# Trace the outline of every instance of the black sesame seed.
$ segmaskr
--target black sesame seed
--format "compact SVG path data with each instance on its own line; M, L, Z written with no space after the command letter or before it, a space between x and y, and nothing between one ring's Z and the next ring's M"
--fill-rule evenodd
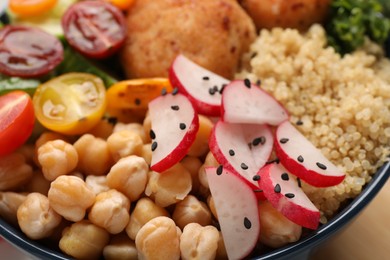
M210 79L208 76L204 76L202 79L206 81Z
M244 83L247 88L251 88L251 84L250 80L246 78L245 80L244 78Z
M302 188L300 187L302 187L301 179L299 178L297 178L298 187Z
M290 198L290 199L295 197L296 196L292 193L287 193L286 192L285 197Z
M218 86L214 85L216 86L213 86L214 91L217 92L218 92Z
M253 145L256 146L260 144L264 145L262 144L264 144L266 140L264 136L260 136L262 137L255 138L252 142Z
M223 171L223 166L221 165L220 164L217 168L216 173L217 175L221 175Z
M138 98L137 97L134 101L137 106L139 106L141 104L141 100Z
M153 142L151 146L151 150L154 151L156 150L158 144L156 143L158 142Z
M118 121L119 120L115 117L109 117L107 120L109 121L107 122L113 125L115 125Z
M274 188L274 192L276 193L280 193L281 192L281 188L279 184L276 184Z
M208 92L209 92L210 95L214 95L216 91L215 90L214 88L209 88Z
M171 105L171 109L175 111L177 111L181 108L177 105L173 105L172 107Z
M229 155L232 156L236 155L235 154L234 150L230 149L229 151Z
M260 175L256 175L258 174L254 175L252 179L255 181L261 180L260 179Z
M323 164L319 162L316 163L316 164L320 169L325 170L327 169L326 165Z
M243 170L247 170L248 168L248 167L245 163L241 163L241 167Z
M149 135L152 140L156 138L155 132L151 129L149 133Z
M246 229L251 229L251 227L252 225L250 220L246 217L244 217L244 225Z
M168 93L167 92L166 88L163 88L161 91L161 95L164 96Z
M180 126L181 131L182 130L186 129L186 124L184 123L180 123L179 128Z
M220 87L219 93L222 94L224 90L227 85L228 84L222 84L221 89Z
M281 179L285 181L288 181L289 179L289 175L286 173L282 173L281 175Z
M178 94L179 90L176 86L172 91L172 95L174 95Z
M256 85L259 86L261 85L261 80L259 78L256 82Z
M299 120L297 120L296 125L303 125L303 121Z
M288 142L290 140L287 138L281 138L280 141L280 143L284 144Z
M304 159L300 154L297 159L298 161L302 163L303 161L304 163Z

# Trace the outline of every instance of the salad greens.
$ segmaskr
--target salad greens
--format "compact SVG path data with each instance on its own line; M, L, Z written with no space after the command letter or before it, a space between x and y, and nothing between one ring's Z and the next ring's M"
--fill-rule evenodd
M383 6L379 0L333 0L331 4L329 20L325 26L327 32L328 44L334 47L336 51L342 54L350 53L364 44L365 37L369 37L373 41L379 44L383 44L390 32L390 19L386 18L383 13Z

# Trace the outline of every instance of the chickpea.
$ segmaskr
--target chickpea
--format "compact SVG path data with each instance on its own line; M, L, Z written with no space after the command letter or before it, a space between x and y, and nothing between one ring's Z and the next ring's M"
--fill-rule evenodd
M108 148L114 160L117 161L120 159L130 155L136 155L140 156L142 153L142 149L143 143L141 138L139 134L133 131L127 130L123 130L118 132L114 132L107 140Z
M218 220L217 212L216 209L214 200L211 194L210 194L207 199L207 203L210 210L214 217L214 218Z
M18 224L17 215L17 211L19 207L24 201L26 199L26 195L18 193L12 192L0 192L0 217L15 226Z
M164 216L169 217L169 213L163 208L155 204L151 199L145 197L138 200L136 205L132 213L131 212L130 220L126 228L126 232L129 237L134 240L138 232L143 225L152 219L159 216Z
M76 149L70 144L58 139L59 140L49 141L39 147L37 151L38 161L42 168L43 174L47 180L51 181L55 180L58 176L65 175L69 173L76 168L78 161L78 155Z
M109 190L110 191L99 193L96 197L96 199L88 215L88 219L94 224L101 227L106 229L109 233L113 234L117 234L123 231L127 225L129 221L130 217L130 201L126 196L119 192L113 189Z
M217 249L216 255L216 259L228 259L227 253L225 245L223 238L223 236L221 232L219 232L218 248Z
M67 254L77 259L84 259L86 260L99 259L103 251L104 247L108 244L110 239L109 234L106 230L95 225L86 220L85 220L72 224L71 226L64 229L62 238L60 239L59 246L62 251Z
M152 164L151 163L152 156L151 143L147 143L142 146L141 157L143 157L148 165Z
M111 169L107 176L107 184L111 189L115 189L121 192L127 196L131 201L136 201L141 195L144 192L147 181L147 175L149 167L143 158L135 155L133 155L120 159Z
M149 143L151 140L149 135L149 131L148 133L146 133L142 124L138 123L128 123L126 124L119 122L115 125L114 130L114 132L118 132L124 130L129 130L138 133L144 143Z
M212 260L215 259L218 246L219 234L218 230L213 226L202 226L196 223L190 223L184 227L183 232L180 238L180 245L181 257L183 260L192 259Z
M149 112L147 112L145 117L143 121L143 125L144 131L148 136L150 135L151 125L151 118Z
M82 171L86 175L106 175L113 163L113 160L109 151L107 143L105 140L95 137L90 134L84 134L73 144L76 149L79 157L78 164L78 169Z
M138 253L139 259L157 260L162 259L180 259L180 233L177 228L173 220L169 218L164 216L160 216L152 219L143 226L139 231L136 237L135 242Z
M205 169L207 167L212 166L210 167L215 167L219 166L219 164L212 153L210 152L209 152L206 157L203 165L200 167L198 175L199 177L200 184L204 187L209 188L206 174Z
M98 138L105 139L103 140L107 139L113 132L114 128L113 122L112 124L109 120L110 119L104 118L100 120L97 125L92 128L92 129L88 131L88 133Z
M37 152L40 146L44 144L49 141L60 140L62 140L69 143L69 141L67 137L59 133L46 131L47 132L43 132L35 142L35 150L33 159L36 165L39 166L40 166L38 159L38 154Z
M90 175L86 177L85 181L88 188L96 195L102 192L108 191L110 189L107 184L107 181L106 176L98 176Z
M211 215L210 211L205 203L200 201L194 196L188 195L185 199L177 203L174 210L172 217L178 227L183 228L190 223L197 223L202 226L206 226L211 224Z
M20 187L29 181L33 175L33 171L32 167L25 162L25 158L22 154L14 152L14 153L0 157L0 191L5 191L14 189Z
M162 173L152 172L150 173L148 183L145 190L145 194L150 197L154 200L156 204L162 207L166 207L184 199L188 195L191 190L192 186L191 180L191 176L187 169L179 163L178 163Z
M19 207L17 211L17 217L19 225L21 229L29 238L34 239L41 239L49 236L53 231L55 227L59 225L62 219L60 215L55 212L50 206L49 201L47 197L39 193L30 193L22 203Z
M188 152L188 155L196 157L200 157L205 155L209 150L209 139L213 126L214 125L210 119L202 115L199 115L199 129L196 135L195 141L194 142L191 146Z
M137 260L138 258L138 253L134 241L124 234L120 234L113 237L112 238L109 244L104 247L103 252L103 256L105 260Z
M54 181L52 182L48 193L48 197L51 205L54 210L68 220L75 222L82 220L84 217L87 209L94 203L95 199L95 194L89 189L84 181L77 177L64 175L59 177Z
M285 217L278 211L267 201L260 201L259 204L260 228L261 229L260 238L260 242L270 247L277 248L282 246L296 241L300 238L302 231L302 227L292 222Z
M25 186L25 191L32 192L37 192L47 196L48 192L49 191L51 182L45 178L41 170L38 170L33 172L33 175L31 179Z
M199 178L198 175L200 167L202 166L202 163L200 159L196 157L190 156L185 156L187 157L183 158L181 162L184 167L188 170L191 175L192 183L192 193L197 194L200 186Z

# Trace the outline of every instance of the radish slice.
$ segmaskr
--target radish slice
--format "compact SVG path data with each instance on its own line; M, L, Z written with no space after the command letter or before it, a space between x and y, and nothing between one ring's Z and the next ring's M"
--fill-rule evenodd
M311 185L318 187L325 187L337 185L343 181L346 175L331 162L304 136L289 122L287 121L278 126L275 137L275 149L277 156L286 169Z
M265 196L273 206L287 218L293 222L304 227L312 229L317 229L319 223L320 215L319 211L302 190L295 176L287 172L287 170L280 164L270 164L261 169L260 174L260 179L259 184Z
M158 97L149 103L149 110L151 121L152 129L150 133L152 139L152 143L151 147L152 151L151 169L154 171L161 172L169 168L181 160L187 153L190 147L194 141L199 127L199 123L198 116L190 101L183 95L173 92L173 94L168 94Z
M258 205L256 197L251 188L240 178L236 175L224 169L220 166L219 168L211 167L206 167L206 173L212 197L213 197L220 226L227 253L229 259L242 259L251 253L257 243L260 231Z
M198 113L211 116L220 116L221 94L223 89L230 81L200 66L184 56L185 55L178 55L172 64L169 71L169 78L171 85L178 88L180 92L188 97L193 104Z
M224 121L232 123L261 124L277 125L288 119L288 113L282 105L270 95L264 91L257 85L251 84L249 80L235 80L225 87L222 97L222 117Z
M242 178L246 180L249 185L255 190L259 189L256 176L261 167L266 163L269 158L273 148L273 135L269 127L265 125L258 125L250 124L246 125L242 124L232 124L220 121L218 121L214 126L212 133L209 140L209 145L210 149L217 161L227 169L238 175Z

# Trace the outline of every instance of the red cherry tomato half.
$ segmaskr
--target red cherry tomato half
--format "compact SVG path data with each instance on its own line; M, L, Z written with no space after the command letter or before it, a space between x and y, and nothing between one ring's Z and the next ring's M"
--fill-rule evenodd
M40 29L31 27L9 25L0 30L0 73L2 73L10 76L29 77L36 77L41 76L49 72L57 66L63 59L63 48L61 42L54 36Z
M115 53L123 44L126 36L126 27L124 14L116 7L104 1L83 1L72 5L65 13L62 19L62 25L65 37L70 45L85 55L92 58L105 58Z
M13 91L0 97L0 156L8 154L20 147L30 136L33 130L35 119L33 104L29 95L22 91Z

